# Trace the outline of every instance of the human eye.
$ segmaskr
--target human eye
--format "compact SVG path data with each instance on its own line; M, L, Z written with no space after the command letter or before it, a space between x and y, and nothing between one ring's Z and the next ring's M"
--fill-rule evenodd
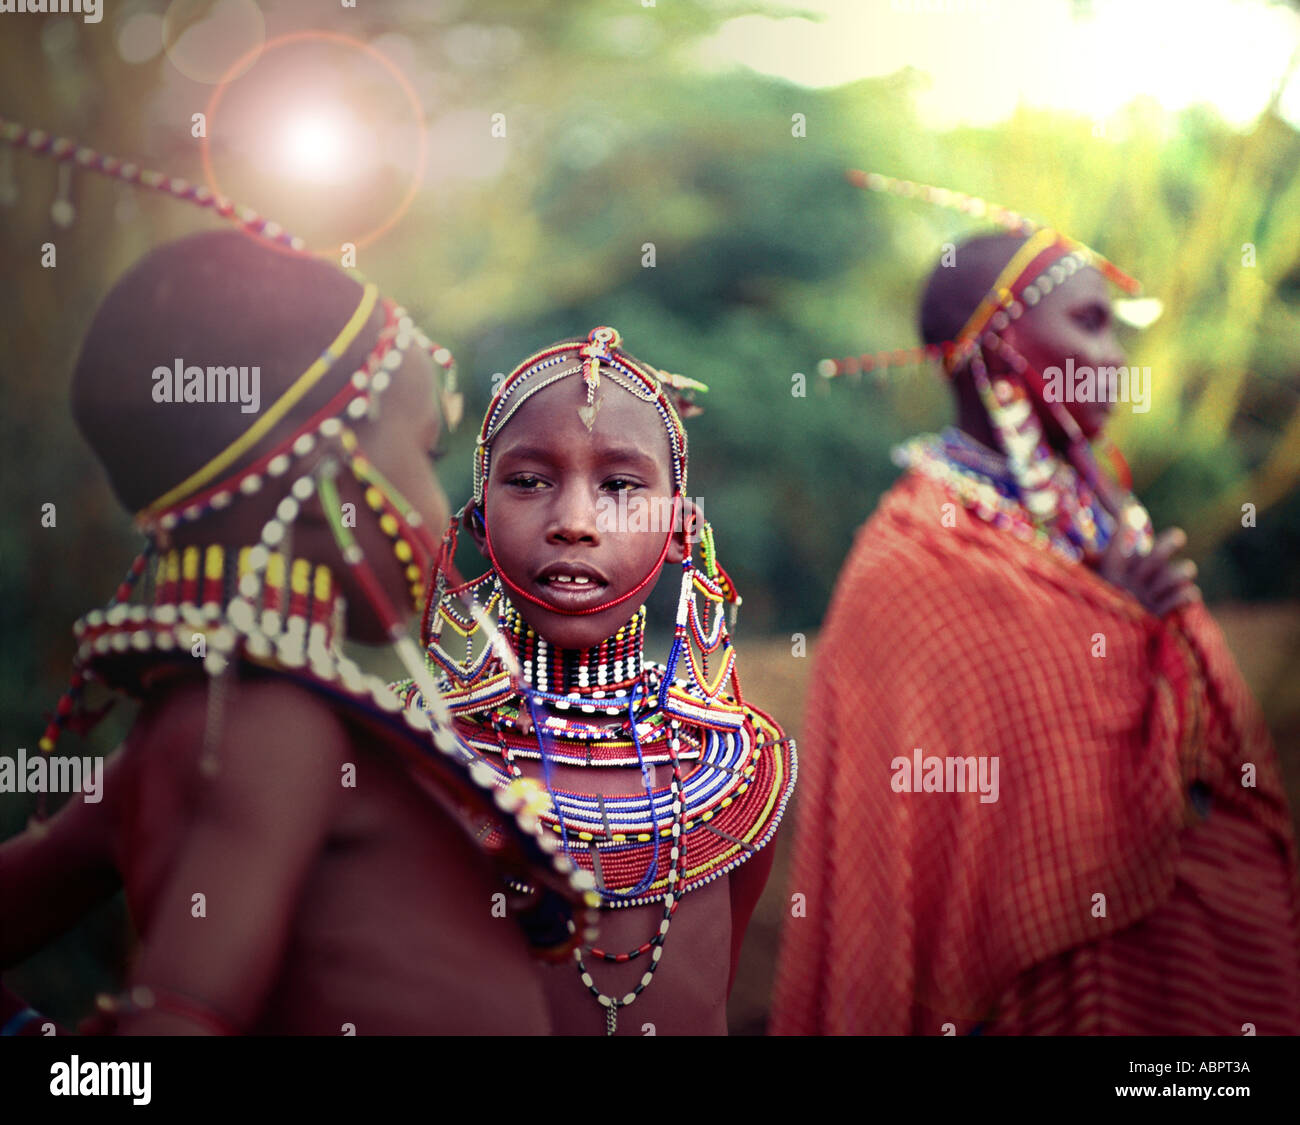
M605 489L612 492L621 492L630 491L644 486L640 481L628 476L616 475L605 480L601 486Z
M1090 332L1100 331L1106 326L1109 316L1108 312L1102 305L1092 304L1075 311L1073 318L1081 327Z
M545 486L545 482L539 477L530 473L521 472L513 474L506 478L505 484L525 490L536 490Z

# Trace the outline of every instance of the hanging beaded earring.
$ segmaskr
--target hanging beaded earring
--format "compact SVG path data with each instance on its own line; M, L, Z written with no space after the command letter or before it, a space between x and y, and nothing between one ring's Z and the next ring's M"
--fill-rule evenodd
M982 350L977 348L970 359L972 379L1020 490L1025 505L1037 520L1050 520L1056 513L1056 497L1049 487L1054 474L1055 458L1047 444L1044 431L1021 380L1006 375L990 380Z
M659 688L659 706L673 717L694 723L702 722L716 729L737 730L744 724L744 704L735 667L735 656L726 622L726 607L738 608L741 600L731 580L718 561L711 526L704 521L700 538L704 572L694 566L689 544L682 565L682 579L675 621L674 638ZM698 598L704 598L708 626L701 618ZM709 659L717 661L717 668L710 674Z

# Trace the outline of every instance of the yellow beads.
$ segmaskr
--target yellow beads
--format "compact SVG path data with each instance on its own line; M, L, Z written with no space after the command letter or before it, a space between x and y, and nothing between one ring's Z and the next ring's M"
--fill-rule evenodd
M551 811L552 805L551 798L544 788L536 780L529 778L517 778L508 785L505 790L507 797L518 798L522 803L522 809L536 817Z
M292 593L299 595L306 595L309 591L309 584L312 565L310 561L305 559L296 559L292 562L290 580ZM270 571L268 566L268 578L270 578ZM272 556L273 560L278 556Z
M285 560L283 555L277 552L269 556L266 568L266 582L273 588L283 587L285 571Z

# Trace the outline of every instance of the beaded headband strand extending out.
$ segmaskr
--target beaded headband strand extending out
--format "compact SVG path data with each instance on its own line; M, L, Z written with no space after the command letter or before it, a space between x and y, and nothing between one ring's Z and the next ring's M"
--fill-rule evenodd
M305 257L312 257L304 241L250 208L239 204L196 183L140 167L136 163L105 154L73 140L29 127L0 116L0 145L53 160L57 165L85 169L132 186L155 191L208 210L269 246ZM346 325L340 336L292 386L283 398L292 398L268 424L265 419L280 405L271 408L258 422L258 437L240 436L241 451L219 455L228 459L212 471L214 476L254 444L320 379L361 329L369 315L369 307ZM448 350L433 344L429 349L434 362L440 367L442 382L440 397L443 418L449 429L455 430L463 409L463 399L458 391L455 365ZM66 196L70 185L61 181L55 221L64 226L71 222L75 212ZM153 502L146 511L162 508L168 495ZM352 276L364 281L355 269L349 271ZM349 329L352 336L342 342Z
M826 378L867 373L881 375L889 369L912 368L939 360L949 374L967 361L989 327L999 332L1081 268L1094 267L1132 298L1142 292L1139 282L1086 245L1000 205L958 192L869 172L851 170L846 174L849 182L864 189L919 200L975 217L987 219L1013 233L1031 236L1002 271L962 330L951 341L914 348L900 349L820 361L818 371ZM1160 302L1148 298L1116 302L1116 315L1134 326L1145 327L1160 315ZM1033 278L1024 277L1031 267L1035 268Z
M210 210L218 216L236 224L248 233L277 246L299 253L306 253L306 243L250 208L241 206L201 185L145 169L132 162L105 155L92 148L38 129L32 129L0 116L0 143L66 164L104 175L130 185L157 191ZM65 226L70 222L73 212L66 211L55 219Z

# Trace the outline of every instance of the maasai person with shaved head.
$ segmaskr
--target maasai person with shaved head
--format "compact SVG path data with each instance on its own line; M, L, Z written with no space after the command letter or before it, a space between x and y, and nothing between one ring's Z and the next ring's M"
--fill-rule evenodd
M52 772L62 761L54 745L65 725L88 726L79 698L95 682L141 704L123 748L111 757L95 803L73 797L51 819L0 845L0 966L10 966L39 949L91 907L123 888L141 942L122 997L105 998L96 1030L135 1034L546 1033L551 1025L523 931L491 908L513 897L512 916L531 923L532 945L566 959L582 933L566 930L567 905L582 903L580 873L539 838L519 794L495 802L449 726L403 710L381 680L365 674L341 652L344 639L392 645L420 676L422 661L404 629L419 608L447 505L431 465L455 404L442 381L450 361L391 300L327 263L229 230L180 239L146 255L115 284L89 329L72 381L72 411L124 507L135 514L148 544L108 608L81 619L74 682L40 746L37 765ZM43 1021L7 996L0 999L0 1025L6 1034L41 1028ZM536 888L531 896L508 895L507 875ZM489 855L483 840L487 823L497 824Z
M770 1029L775 1033L969 1034L1293 1034L1300 1030L1300 905L1293 831L1274 749L1261 716L1197 590L1180 530L1153 536L1145 513L1125 486L1099 473L1089 445L1103 437L1114 395L1053 386L1054 368L1095 371L1124 366L1106 278L1133 287L1111 264L1054 231L1022 229L964 242L928 281L919 319L929 355L943 360L956 400L957 424L939 436L913 440L898 453L906 472L862 529L840 577L818 646L805 727L805 766L790 891L806 895L806 915L786 922ZM872 368L874 356L830 364L827 375Z

